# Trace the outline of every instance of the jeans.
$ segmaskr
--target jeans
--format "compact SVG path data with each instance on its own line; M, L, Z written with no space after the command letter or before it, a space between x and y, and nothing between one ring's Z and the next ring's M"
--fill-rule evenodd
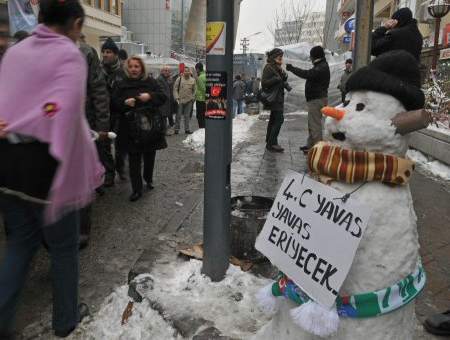
M241 114L244 112L244 100L237 100L233 99L233 117L237 117L235 116Z
M284 119L283 111L273 111L273 109L270 113L270 117L267 130L266 138L266 142L267 146L271 146L278 145L278 138Z
M308 112L308 129L309 133L307 145L310 148L323 139L322 133L323 125L323 116L320 110L327 105L327 98L321 98L319 99L315 99L307 102Z
M205 118L206 106L206 102L202 101L196 101L196 114L198 122L198 125L200 129L205 128Z
M132 186L133 193L142 193L143 188L142 173L142 158L144 162L144 170L143 175L144 179L147 184L152 184L153 180L153 174L155 162L156 154L156 150L140 153L139 152L135 153L129 153L129 160L130 178Z
M53 294L53 330L62 332L69 331L75 328L79 322L78 299L79 269L79 252L78 248L79 234L79 217L78 212L70 212L53 225L44 226L43 219L43 207L32 203L25 202L10 196L0 195L0 211L3 215L5 224L7 239L6 252L0 267L0 334L6 334L12 331L16 308L20 292L24 286L31 261L44 239L48 245L51 262L52 290Z
M181 117L185 118L184 119L184 127L186 132L191 130L189 124L190 122L193 103L191 100L190 102L184 103L180 103L178 107L178 111L176 117L175 131L179 131L180 129L181 121Z

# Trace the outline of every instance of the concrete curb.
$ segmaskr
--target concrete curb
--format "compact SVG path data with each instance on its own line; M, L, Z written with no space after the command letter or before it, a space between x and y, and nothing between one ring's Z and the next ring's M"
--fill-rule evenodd
M450 166L450 136L440 132L428 129L424 129L419 131L412 133L410 137L410 146L419 151L434 158L439 161L444 163Z

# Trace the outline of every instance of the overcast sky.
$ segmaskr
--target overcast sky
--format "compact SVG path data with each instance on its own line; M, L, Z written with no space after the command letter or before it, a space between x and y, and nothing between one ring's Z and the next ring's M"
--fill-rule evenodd
M236 44L236 52L241 53L240 42L242 38L246 37L258 32L263 32L260 34L249 38L250 42L250 52L264 52L272 47L273 47L274 39L267 27L273 20L276 10L280 8L282 4L290 2L292 0L242 0L241 9ZM316 3L319 9L325 10L325 0L306 0Z

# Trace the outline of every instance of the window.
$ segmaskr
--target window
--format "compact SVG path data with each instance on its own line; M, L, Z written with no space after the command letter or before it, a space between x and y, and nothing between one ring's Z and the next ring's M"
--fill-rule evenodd
M101 6L101 0L94 0L94 6L95 8L99 8L100 10Z
M110 0L104 0L104 10L108 12L112 11L111 10L111 4Z

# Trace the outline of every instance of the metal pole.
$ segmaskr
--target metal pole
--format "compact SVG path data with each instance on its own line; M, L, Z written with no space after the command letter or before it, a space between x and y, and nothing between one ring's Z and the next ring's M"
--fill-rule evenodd
M441 22L441 18L439 17L437 17L435 21L435 29L434 44L433 57L432 61L432 65L431 69L434 71L438 70L437 69L437 64L439 52L438 46L439 44L440 26Z
M355 41L354 60L353 64L355 70L367 65L370 61L371 53L371 34L373 26L374 0L357 0L356 3L356 18Z
M224 277L229 266L230 248L230 229L231 193L230 178L232 151L232 96L233 74L234 26L234 1L226 0L207 0L207 22L226 22L226 34L225 53L221 55L214 55L208 54L206 62L208 74L215 72L226 74L227 94L227 114L225 119L206 119L205 171L204 180L204 258L202 272L208 276L214 281L221 281Z
M185 54L185 22L184 13L185 15L184 9L185 1L183 0L181 2L181 25L182 43L182 52L184 56Z

